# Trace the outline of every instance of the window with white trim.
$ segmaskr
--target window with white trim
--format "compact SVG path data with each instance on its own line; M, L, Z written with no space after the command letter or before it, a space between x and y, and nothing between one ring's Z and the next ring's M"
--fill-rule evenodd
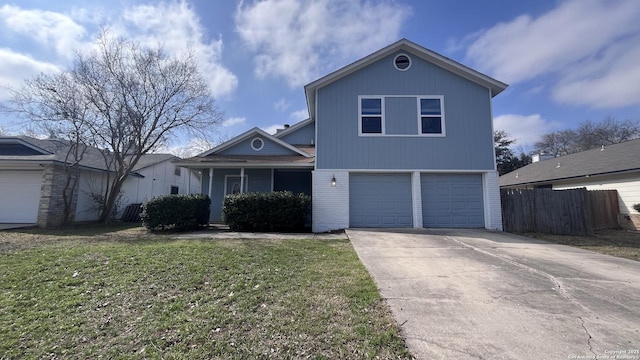
M441 136L445 134L443 96L424 96L418 98L419 120L418 118L419 126L419 133L423 135L437 135Z
M361 134L384 134L384 102L382 97L359 97L359 117L360 123L359 125Z

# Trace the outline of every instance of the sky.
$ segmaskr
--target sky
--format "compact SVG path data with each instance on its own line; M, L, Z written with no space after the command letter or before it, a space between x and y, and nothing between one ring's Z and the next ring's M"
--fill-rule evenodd
M501 0L346 0L193 0L189 1L97 0L17 0L0 2L0 102L8 99L7 87L19 88L25 80L42 72L50 73L70 67L77 51L89 49L101 27L108 27L111 34L129 38L149 46L162 45L170 54L179 54L189 47L195 52L199 68L209 83L218 108L224 114L224 121L218 130L218 141L230 138L254 127L259 127L271 133L285 124L293 124L308 117L303 86L400 39L405 38L510 85L508 89L493 99L494 129L507 131L517 141L516 148L529 152L540 134L575 127L584 120L598 121L610 116L620 120L640 121L640 0L547 0L525 1ZM0 126L5 132L16 134L24 130L24 122L13 116L1 115ZM169 146L173 148L196 146L190 139L178 138Z

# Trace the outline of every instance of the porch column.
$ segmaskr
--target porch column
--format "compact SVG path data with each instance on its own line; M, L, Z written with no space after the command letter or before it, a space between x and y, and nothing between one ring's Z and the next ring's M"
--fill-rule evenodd
M213 175L213 168L209 168L209 182L208 191L208 195L211 200L212 197L212 193Z
M187 185L188 186L186 194L190 195L191 194L191 178L192 172L191 168L186 168L184 169L188 172L187 173L188 178Z
M240 179L241 177L240 186L240 194L243 194L244 192L244 168L241 168Z

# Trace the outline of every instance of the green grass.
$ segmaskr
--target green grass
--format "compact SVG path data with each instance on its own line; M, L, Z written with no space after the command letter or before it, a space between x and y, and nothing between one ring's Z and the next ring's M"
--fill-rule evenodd
M177 359L208 358L300 358L323 359L346 358L411 358L388 309L348 241L297 240L293 241L239 240L175 240L169 236L149 235L138 229L124 229L120 232L96 231L86 237L81 230L57 235L34 230L1 234L4 245L0 256L0 358L154 358Z
M522 235L560 244L572 246L609 255L633 260L640 261L640 232L636 231L622 230L602 230L596 232L591 236L579 236L557 235L533 233L522 234Z

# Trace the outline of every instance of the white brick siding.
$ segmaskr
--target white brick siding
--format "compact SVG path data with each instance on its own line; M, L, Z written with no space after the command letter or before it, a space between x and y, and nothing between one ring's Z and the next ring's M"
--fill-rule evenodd
M313 170L312 175L312 232L323 232L347 228L349 227L349 172L341 170ZM331 187L331 179L335 176L336 182L336 187Z
M413 171L411 180L412 190L412 197L413 219L413 228L423 228L422 206L421 183L421 172Z
M483 173L483 188L485 220L485 228L495 230L503 231L502 222L501 205L499 183L499 177L497 171L492 171Z

